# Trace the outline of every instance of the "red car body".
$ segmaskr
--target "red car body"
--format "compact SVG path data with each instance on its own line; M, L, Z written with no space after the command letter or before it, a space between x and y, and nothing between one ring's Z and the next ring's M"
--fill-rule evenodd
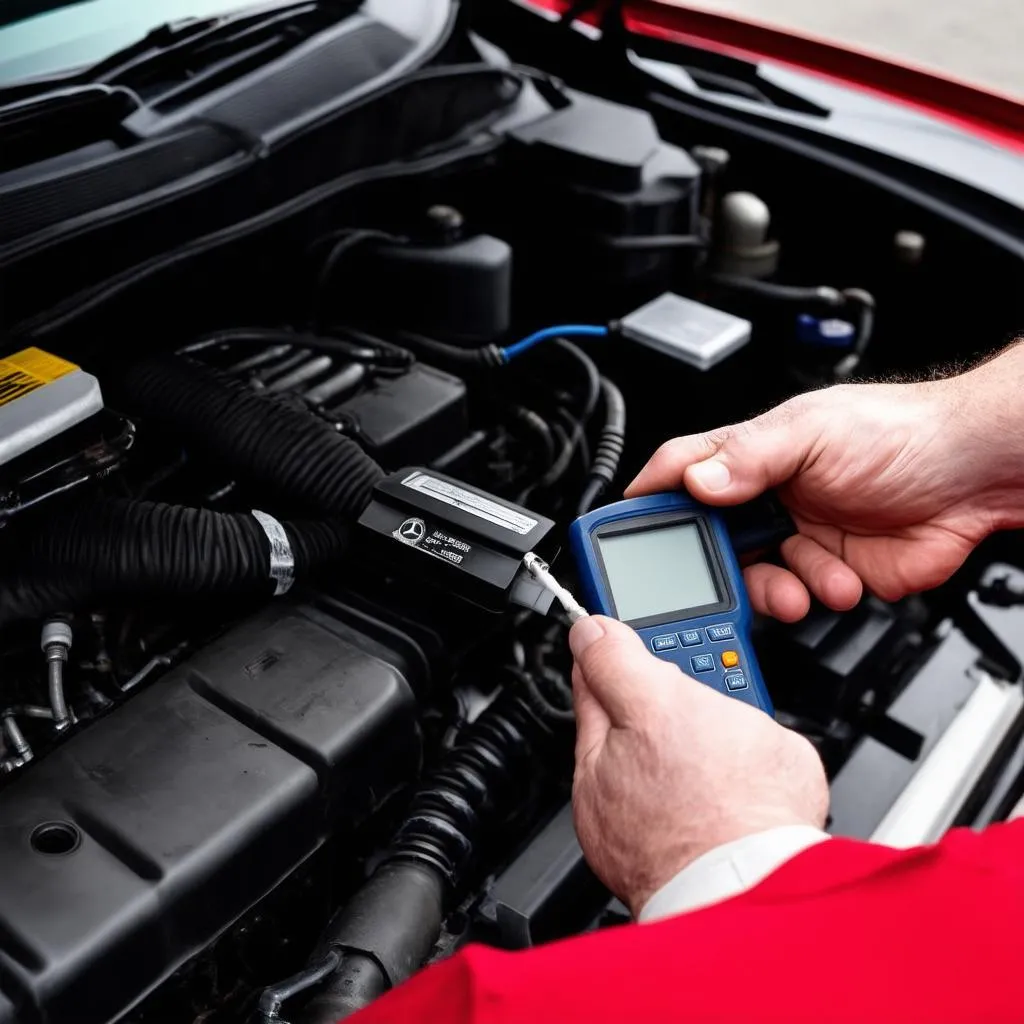
M622 7L625 24L630 31L655 36L746 60L769 60L883 97L949 122L972 134L1012 150L1024 153L1024 103L1014 97L907 63L892 61L856 48L757 21L658 0L628 0ZM562 15L574 5L564 0L530 0L535 5ZM589 13L581 20L598 23L600 13Z

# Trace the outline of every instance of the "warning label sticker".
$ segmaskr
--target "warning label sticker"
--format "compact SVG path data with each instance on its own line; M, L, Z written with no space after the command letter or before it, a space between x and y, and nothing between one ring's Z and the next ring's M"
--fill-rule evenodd
M428 495L433 499L458 508L488 522L521 535L526 535L538 525L538 520L446 481L415 471L402 481L403 485Z
M30 348L0 359L0 406L10 403L78 369L76 365L37 348Z

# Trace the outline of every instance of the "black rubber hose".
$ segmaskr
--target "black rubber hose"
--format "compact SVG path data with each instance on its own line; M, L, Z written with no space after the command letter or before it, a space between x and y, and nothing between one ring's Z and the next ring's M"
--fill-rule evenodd
M133 367L123 380L126 402L149 420L163 426L187 447L225 466L251 484L255 484L303 514L347 518L355 518L367 507L373 488L383 474L381 468L353 440L338 433L332 425L277 396L254 392L243 382L181 356L164 356Z
M284 344L309 351L327 354L343 360L361 363L394 365L404 367L412 363L412 353L352 330L345 331L352 339L295 331L284 328L253 327L249 328L231 328L213 332L196 339L177 350L179 355L186 355L230 345L274 346Z
M582 422L587 421L593 413L600 396L600 384L599 373L596 365L591 357L575 344L563 338L557 338L552 342L551 347L564 353L570 358L582 373L584 387L582 405L579 418Z
M280 1011L285 1001L307 990L331 975L339 965L342 956L337 951L331 950L317 963L285 980L265 989L259 999L256 1018L258 1024L272 1024L281 1020Z
M152 596L271 596L277 585L270 573L270 542L262 526L250 514L229 514L141 501L110 499L79 506L35 525L29 537L14 537L0 584L0 625L82 607L89 602ZM347 548L348 531L340 521L282 523L294 556L294 578L301 580L340 562Z
M546 470L553 462L556 456L556 445L554 435L548 423L537 413L533 410L522 406L514 406L512 412L517 421L526 428L537 443L542 467Z
M873 335L876 309L876 303L872 294L861 288L844 289L843 295L847 302L857 307L857 333L852 351L837 363L833 370L834 376L840 380L848 379L858 369Z
M825 306L833 308L842 306L845 302L842 294L838 289L827 286L793 286L736 275L717 273L711 276L711 281L716 285L728 290L751 295L770 300Z
M452 892L458 888L473 852L483 821L493 817L494 808L521 785L522 775L541 726L535 713L515 688L506 688L472 723L464 728L437 768L419 785L404 822L394 837L388 859L419 863L437 870Z
M355 248L369 242L388 242L398 244L408 241L407 239L374 229L352 229L340 232L334 239L326 239L333 242L326 254L317 275L315 288L313 318L314 327L322 324L325 293L342 259Z
M396 332L396 338L421 354L444 361L455 366L491 370L497 369L505 365L504 359L497 345L489 344L479 347L466 348L443 342L404 329Z
M625 445L626 409L624 398L617 386L607 378L602 377L600 383L605 412L605 420L590 471L590 478L585 488L576 513L582 515L591 510L613 481L617 473Z
M558 483L569 469L577 452L585 438L586 423L592 415L600 397L600 376L596 365L592 359L576 345L563 338L556 338L551 344L551 348L564 352L581 372L583 387L580 413L570 414L571 422L567 430L556 426L554 431L556 438L560 441L556 458L541 478L520 492L516 499L520 504L528 501L535 491L544 491Z
M354 1013L414 973L428 957L440 932L443 921L444 883L433 869L411 863L383 864L332 919L314 957L333 950L344 954L340 967L303 1008L289 1013L290 1024L333 1024Z
M318 957L331 948L345 951L342 965L303 1010L292 1016L293 1024L333 1024L365 1006L383 992L409 977L424 961L440 933L446 903L458 894L480 836L521 800L521 789L530 771L536 744L548 731L518 687L506 687L492 703L456 737L455 744L417 788L406 817L380 867L329 924L313 956Z

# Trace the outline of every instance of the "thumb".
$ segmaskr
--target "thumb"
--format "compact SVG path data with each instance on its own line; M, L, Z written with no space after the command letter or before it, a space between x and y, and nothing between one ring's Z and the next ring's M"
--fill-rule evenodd
M612 727L622 727L641 720L656 697L659 681L668 670L675 678L679 674L671 667L648 652L643 642L633 630L616 620L600 616L590 616L577 622L570 631L569 640L576 664L575 668L587 692L602 708Z
M755 419L715 431L676 438L662 445L625 492L628 497L685 487L692 496L708 504L727 505L742 503L786 481L796 473L816 439L815 431L810 429L807 416L796 415L791 403Z

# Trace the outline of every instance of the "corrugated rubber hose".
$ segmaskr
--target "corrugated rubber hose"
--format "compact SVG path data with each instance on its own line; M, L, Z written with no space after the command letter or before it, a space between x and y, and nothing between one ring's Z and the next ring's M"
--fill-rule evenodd
M125 499L97 499L33 523L31 533L11 535L0 588L0 624L81 608L93 602L163 596L271 596L280 582L272 573L272 545L266 529L251 513L229 513ZM273 510L282 507L310 517L281 523L294 564L292 574L298 581L337 565L347 548L348 523L364 509L382 470L352 441L312 414L274 397L254 393L243 383L186 358L171 355L148 362L131 370L124 381L124 405L179 437L187 447L220 464L267 497L258 504Z
M186 357L171 355L150 360L131 369L123 380L123 398L129 412L135 412L166 429L185 446L226 467L244 481L258 486L274 499L271 506L284 504L302 514L355 517L365 508L383 470L350 438L337 433L332 425L279 396L256 393L247 384Z

